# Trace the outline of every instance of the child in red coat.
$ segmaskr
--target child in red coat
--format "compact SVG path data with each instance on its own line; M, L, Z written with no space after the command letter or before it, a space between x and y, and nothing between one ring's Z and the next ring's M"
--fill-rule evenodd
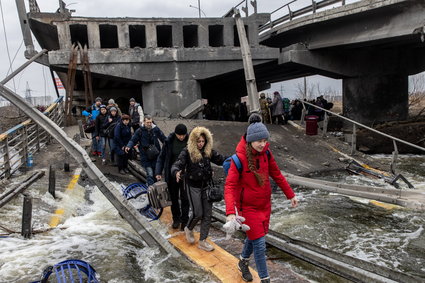
M269 149L268 139L270 135L265 125L260 122L249 125L246 135L242 137L236 149L236 153L242 165L242 169L240 174L236 165L232 162L226 179L225 188L225 198L227 221L233 221L237 212L247 220L243 223L250 226L238 266L238 268L242 273L242 278L246 281L252 281L252 275L249 270L249 258L253 252L254 257L261 282L270 282L270 278L267 270L265 253L266 249L265 240L265 236L268 232L271 210L271 188L269 177L270 175L291 202L292 207L296 207L298 203L296 196L285 178L281 173L272 154Z

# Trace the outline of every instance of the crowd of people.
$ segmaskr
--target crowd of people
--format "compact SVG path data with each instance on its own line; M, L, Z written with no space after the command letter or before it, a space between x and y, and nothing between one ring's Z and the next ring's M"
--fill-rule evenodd
M212 210L212 203L209 199L207 193L213 182L213 174L212 163L222 166L227 157L214 149L213 136L208 128L197 126L189 132L185 124L178 124L172 133L166 137L159 127L155 125L151 116L144 114L141 106L132 98L129 102L129 114L123 114L117 104L111 98L105 106L100 98L96 98L95 103L82 113L90 120L95 121L95 129L92 135L92 154L101 157L103 163L106 163L105 145L109 145L110 162L116 162L120 174L127 174L128 159L136 147L140 154L140 161L147 174L147 184L151 185L155 182L164 180L167 184L172 203L171 208L173 222L171 228L183 230L188 244L196 243L194 231L196 225L200 222L200 235L197 247L209 253L215 249L212 243L207 240L211 224ZM269 177L272 178L291 202L292 207L297 207L298 201L292 189L279 169L269 146L268 139L270 135L266 127L262 122L261 116L257 114L250 118L246 133L242 136L235 150L242 167L242 171L232 160L224 187L224 196L228 223L243 218L245 225L249 226L238 264L243 280L252 282L253 278L249 268L249 259L253 253L261 283L270 282L266 261L266 251L265 236L268 232L271 210L271 187Z
M303 106L301 100L297 99L291 101L290 99L281 96L281 94L276 90L273 94L273 98L267 97L265 93L260 93L259 101L262 120L265 124L286 124L288 120L301 120ZM246 102L228 103L224 102L218 105L210 104L206 104L203 113L203 117L208 120L235 121L246 122L248 119L248 111ZM315 99L306 101L323 108L329 110L333 107L333 103L329 103L322 95ZM306 115L316 115L319 117L319 121L322 120L325 112L317 108L306 105Z
M291 101L287 98L282 98L279 92L275 91L273 94L273 99L267 98L265 94L261 92L259 101L262 118L265 123L272 124L286 124L288 120L300 120L302 115L303 105L301 101L297 99ZM329 110L333 107L333 103L329 103L322 95L314 99L309 101L305 100L310 103L325 109ZM312 106L306 105L306 115L315 115L319 117L319 121L323 119L325 111Z

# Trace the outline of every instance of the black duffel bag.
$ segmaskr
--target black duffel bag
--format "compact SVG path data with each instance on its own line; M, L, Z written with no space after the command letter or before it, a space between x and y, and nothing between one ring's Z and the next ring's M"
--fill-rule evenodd
M154 144L150 144L146 149L145 152L148 159L149 160L155 160L158 156L160 152Z

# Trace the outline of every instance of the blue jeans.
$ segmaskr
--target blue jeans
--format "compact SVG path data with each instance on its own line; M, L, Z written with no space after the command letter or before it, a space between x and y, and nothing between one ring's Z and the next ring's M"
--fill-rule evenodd
M145 167L147 178L146 177L147 181L147 184L150 185L154 184L155 182L153 174L154 175L153 169L155 168L150 167L146 166L148 167Z
M241 256L241 257L245 259L249 259L252 253L254 253L254 257L259 277L261 278L265 278L269 276L266 263L266 256L265 254L266 250L265 237L262 237L255 240L249 240L247 237L245 240L243 250Z
M94 133L90 134L92 135L92 152L98 152L102 151L100 150L99 141L97 141L96 136L95 137Z
M115 162L114 153L114 148L115 144L113 138L107 138L108 142L109 150L110 150L110 154L111 162Z
M103 159L105 159L105 155L106 143L106 137L100 137L99 142L98 140L99 149L100 147L101 157Z

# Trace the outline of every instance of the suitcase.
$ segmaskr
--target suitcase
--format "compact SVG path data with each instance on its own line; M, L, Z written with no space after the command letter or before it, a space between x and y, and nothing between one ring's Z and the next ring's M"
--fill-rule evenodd
M150 203L153 208L159 209L164 208L171 205L172 204L170 196L166 182L161 181L155 183L148 188L148 198Z

